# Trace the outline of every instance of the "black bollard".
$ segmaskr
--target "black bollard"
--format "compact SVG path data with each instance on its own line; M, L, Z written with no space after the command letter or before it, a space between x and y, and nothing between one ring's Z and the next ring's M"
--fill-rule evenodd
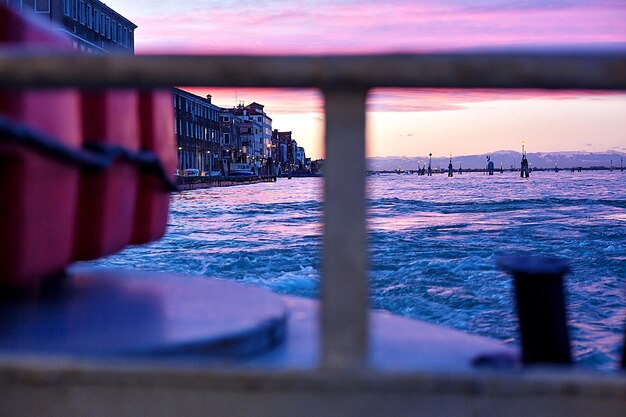
M621 367L626 370L626 337L625 339L625 343L623 348L622 357Z
M510 256L499 258L496 262L500 268L513 275L522 346L522 363L527 364L547 363L552 364L568 364L572 363L566 316L566 311L563 286L563 276L570 270L568 265L563 261L551 258L524 256Z
M622 353L621 368L624 370L626 370L626 333L625 331L625 336L623 349Z

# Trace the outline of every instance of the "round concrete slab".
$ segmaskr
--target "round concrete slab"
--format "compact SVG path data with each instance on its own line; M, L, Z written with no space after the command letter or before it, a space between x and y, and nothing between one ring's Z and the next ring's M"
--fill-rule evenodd
M156 273L141 273L125 271L75 268L59 288L34 295L18 297L5 295L0 301L0 352L38 353L98 356L203 354L221 357L237 357L266 351L284 341L287 311L280 297L264 290L231 282L189 277L178 277Z

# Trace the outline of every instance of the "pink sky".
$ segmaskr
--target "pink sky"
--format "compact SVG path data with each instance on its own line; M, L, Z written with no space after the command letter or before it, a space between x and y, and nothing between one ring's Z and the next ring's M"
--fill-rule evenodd
M626 50L626 1L554 1L524 0L513 2L493 1L424 1L392 0L388 1L304 0L213 1L193 0L134 1L110 0L106 3L139 25L136 35L136 53L291 54L364 53L446 51L473 48L544 48L548 47ZM517 149L520 135L531 134L525 141L541 151L564 149L595 150L619 149L625 145L626 95L604 94L492 91L455 91L375 90L368 103L368 154L373 155L417 155L425 149L444 155L454 148L457 154L473 151L461 133L469 131L483 132L488 144L499 149ZM194 91L201 94L212 93L217 105L233 106L236 94L239 100L261 102L274 120L274 129L291 130L312 157L322 157L322 98L317 91L218 89L208 87ZM485 114L485 105L498 119L498 123L487 123L489 113ZM560 121L557 126L544 116L547 111ZM427 134L426 125L446 124L430 130L432 135Z
M111 0L106 3L124 14L140 26L137 32L137 53L172 51L194 53L306 54L333 53L414 52L476 47L522 45L565 45L626 44L626 3L622 1L543 1L536 0L508 2L498 1L414 1L402 0L372 1L319 0L247 1L164 0L157 2L145 0Z

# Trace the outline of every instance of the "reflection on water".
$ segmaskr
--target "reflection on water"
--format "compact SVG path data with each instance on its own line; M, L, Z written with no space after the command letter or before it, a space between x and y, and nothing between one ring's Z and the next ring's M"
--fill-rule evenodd
M608 369L615 366L621 353L626 315L626 174L618 172L586 173L536 173L527 181L512 173L497 174L492 177L477 174L425 177L406 175L373 176L368 179L369 205L370 272L373 307L504 340L515 340L517 336L510 278L496 269L494 259L501 254L514 253L560 256L569 260L574 271L566 279L573 339L577 359L588 365ZM287 180L240 187L189 191L173 196L168 234L160 241L143 247L131 248L118 255L99 261L98 265L128 267L207 276L240 281L262 286L280 293L316 297L318 287L321 243L322 178Z

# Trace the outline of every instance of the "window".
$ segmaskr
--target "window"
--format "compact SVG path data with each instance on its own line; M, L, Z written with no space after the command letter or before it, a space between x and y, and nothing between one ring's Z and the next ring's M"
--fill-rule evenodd
M72 18L75 20L77 20L78 16L78 0L72 0Z
M230 144L230 133L224 133L224 144Z
M92 9L91 5L87 5L87 13L86 11L87 25L89 29L93 28L93 20Z
M13 8L15 10L22 12L22 0L7 0L6 2L7 6L9 6Z
M119 43L123 45L122 29L122 25L120 24L118 24L118 37Z
M116 42L117 40L117 27L116 22L114 19L112 22L112 29L111 27L112 34L112 38L113 42Z
M101 24L100 28L100 32L104 37L105 33L106 24L105 17L105 16L102 12L100 15Z
M106 17L106 37L109 39L111 39L111 19L108 17Z
M94 9L93 14L94 31L97 33L98 33L100 29L100 25L99 23L100 21L99 14L98 10Z
M70 16L71 12L71 0L63 0L63 8L65 16Z
M222 116L222 122L226 122L226 123L230 122L230 117L228 116Z
M79 20L81 24L84 24L85 22L85 5L84 1L80 1L80 18Z
M50 13L50 0L36 0L35 3L35 13Z

